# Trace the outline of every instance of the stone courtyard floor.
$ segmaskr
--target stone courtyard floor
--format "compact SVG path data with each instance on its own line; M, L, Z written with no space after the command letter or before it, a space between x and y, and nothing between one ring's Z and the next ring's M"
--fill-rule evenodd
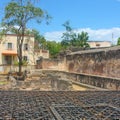
M43 91L0 91L0 120L120 120L120 91L80 91L82 92L76 91L77 92L71 91L53 91L49 92Z

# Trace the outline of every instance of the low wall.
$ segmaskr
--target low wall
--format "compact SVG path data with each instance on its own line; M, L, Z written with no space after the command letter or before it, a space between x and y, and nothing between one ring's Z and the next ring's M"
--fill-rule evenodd
M120 46L115 46L117 47L112 47L103 49L99 49L87 50L81 51L70 53L70 54L66 56L66 65L67 71L72 72L83 73L88 74L99 75L109 77L115 77L120 78Z
M85 74L72 73L68 72L60 71L46 70L44 70L42 71L48 74L50 74L60 77L62 77L62 79L68 79L68 80L76 82L81 83L88 85L90 85L101 88L111 90L120 90L120 78L113 78L97 76Z
M14 65L0 65L0 74L6 74L11 71L17 72L18 70L18 66ZM25 70L29 71L36 68L36 66L34 65L28 65L26 66L22 66L22 71L26 71Z
M64 60L50 59L41 58L38 62L37 67L39 69L46 69L59 70L65 70L65 66L66 68Z

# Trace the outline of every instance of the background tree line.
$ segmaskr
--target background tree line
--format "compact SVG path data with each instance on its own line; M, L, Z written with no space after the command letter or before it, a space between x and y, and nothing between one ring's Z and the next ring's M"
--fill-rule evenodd
M40 45L36 48L46 49L49 50L50 54L51 59L52 58L56 58L60 51L70 49L73 47L78 48L89 48L89 44L87 42L89 38L88 33L86 32L76 33L74 31L71 27L69 21L67 21L62 25L64 26L66 30L63 34L61 38L62 38L62 41L60 42L52 41L48 41L41 35L40 35L38 31L34 30L32 31L35 36L35 40L38 44L36 45Z

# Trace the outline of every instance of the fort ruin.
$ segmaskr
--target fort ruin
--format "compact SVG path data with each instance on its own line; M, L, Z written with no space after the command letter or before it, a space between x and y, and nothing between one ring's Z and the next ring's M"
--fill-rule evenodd
M60 74L61 72L61 76L66 75L68 79L72 79L72 80L77 82L86 84L91 85L97 87L103 88L111 90L120 90L120 50L120 46L115 46L117 47L113 47L101 49L96 49L88 50L73 52L66 54L67 55L62 54L58 57L61 58L57 60L43 59L40 60L38 66L37 64L37 68L45 69L49 70L53 70L55 75L55 71Z
M23 120L27 119L31 120L35 119L36 120L92 120L119 120L120 118L120 74L119 76L120 68L120 47L112 47L114 48L101 49L76 52L68 54L65 56L60 56L61 60L53 60L43 59L39 61L37 68L42 68L40 69L31 70L29 74L27 74L25 81L16 80L13 76L9 76L8 84L0 85L0 119L11 120L23 119ZM76 85L86 87L85 91L79 91L73 90L73 85Z

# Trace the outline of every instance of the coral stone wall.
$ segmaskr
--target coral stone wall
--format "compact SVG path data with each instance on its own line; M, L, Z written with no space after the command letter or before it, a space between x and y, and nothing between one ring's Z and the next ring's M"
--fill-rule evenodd
M43 58L42 59L38 61L37 68L40 69L46 69L59 70L64 70L62 71L66 70L65 67L66 67L65 62L64 60L51 59L47 59Z
M92 86L97 87L96 89L100 88L108 90L120 90L120 78L105 77L94 75L85 74L73 73L63 71L59 71L55 70L57 71L49 70L43 70L43 73L54 75L57 80L57 76L58 77L64 80L68 80L76 83L76 82L81 84L82 83L86 85L86 86L90 86L88 85Z
M112 77L120 78L120 46L116 46L118 47L114 47L103 49L97 49L82 51L70 53L70 54L66 56L66 63L67 71L71 72L82 73L95 75L99 75L103 76Z

